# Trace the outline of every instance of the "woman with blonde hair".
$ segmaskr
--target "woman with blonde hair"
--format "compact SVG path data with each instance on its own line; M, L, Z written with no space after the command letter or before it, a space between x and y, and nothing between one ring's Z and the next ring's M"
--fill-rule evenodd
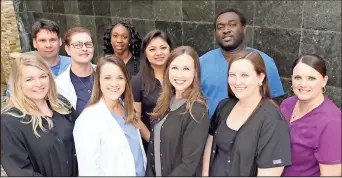
M75 156L75 150L72 132L74 124L74 120L72 107L68 101L61 96L57 96L56 88L53 75L45 62L39 56L34 55L23 54L14 60L10 76L11 96L11 103L4 108L1 113L1 148L2 152L1 159L1 163L8 176L77 176L78 172L77 167L77 160Z
M73 133L74 134L79 171L79 176L144 176L145 172L145 163L146 158L139 130L137 127L138 123L134 110L133 101L133 96L131 91L129 74L123 61L112 55L106 55L98 60L97 65L92 95L89 102L84 110L77 119Z
M152 122L151 127L150 141L148 151L148 160L146 172L145 176L200 176L201 160L208 132L209 126L208 111L205 99L203 97L200 86L200 66L198 56L194 49L188 46L182 46L176 48L171 52L166 64L163 83L162 91L157 101L157 103L151 115Z

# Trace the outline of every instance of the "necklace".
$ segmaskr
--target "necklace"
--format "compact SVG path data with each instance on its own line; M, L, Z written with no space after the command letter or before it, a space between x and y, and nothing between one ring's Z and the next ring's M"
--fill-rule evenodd
M92 81L93 71L90 76L89 84L88 93L91 93L91 83ZM76 75L75 75L82 84L86 87L88 86L84 84L80 78Z

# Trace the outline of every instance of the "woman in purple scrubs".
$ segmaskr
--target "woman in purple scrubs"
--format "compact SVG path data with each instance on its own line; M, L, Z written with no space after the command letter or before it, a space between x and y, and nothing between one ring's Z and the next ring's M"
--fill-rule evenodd
M291 137L291 147L292 165L285 168L282 176L341 176L341 111L328 97L324 95L328 78L326 74L326 66L324 60L320 57L316 55L303 55L294 61L292 69L292 89L295 95L286 99L282 102L280 107L282 112L289 124Z

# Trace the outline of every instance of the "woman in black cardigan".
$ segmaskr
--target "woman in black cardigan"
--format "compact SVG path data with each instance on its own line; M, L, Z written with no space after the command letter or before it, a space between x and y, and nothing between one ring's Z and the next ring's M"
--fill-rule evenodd
M172 51L166 66L162 91L152 114L151 113L152 124L147 160L146 176L200 176L201 170L201 162L209 127L208 110L200 88L200 69L198 55L191 47L185 46L181 46ZM164 104L169 103L169 105Z

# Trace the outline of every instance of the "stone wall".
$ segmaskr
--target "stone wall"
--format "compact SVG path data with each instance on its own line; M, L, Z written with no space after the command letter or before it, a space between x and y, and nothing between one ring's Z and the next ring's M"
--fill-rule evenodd
M13 3L12 1L1 1L1 75L1 94L4 94L4 91L6 87L6 79L9 75L9 73L11 61L9 57L9 53L12 52L16 52L20 51L20 44L18 28L16 21L14 8Z
M34 21L42 17L54 20L60 24L62 33L72 26L82 26L90 29L95 39L97 56L102 53L103 37L104 28L120 19L124 19L132 23L143 37L150 30L157 28L165 31L170 34L175 45L189 45L194 47L200 55L209 50L217 47L214 38L214 31L212 23L217 12L226 7L233 7L242 11L248 19L246 44L251 47L258 48L273 57L278 67L287 94L291 95L290 67L295 58L304 53L317 53L327 60L329 80L326 94L341 108L341 1L251 1L193 0L171 0L167 1L155 0L130 0L124 1L112 0L14 0L15 4L16 15L19 28L23 51L32 50L32 36L30 27ZM65 53L62 49L61 54Z

